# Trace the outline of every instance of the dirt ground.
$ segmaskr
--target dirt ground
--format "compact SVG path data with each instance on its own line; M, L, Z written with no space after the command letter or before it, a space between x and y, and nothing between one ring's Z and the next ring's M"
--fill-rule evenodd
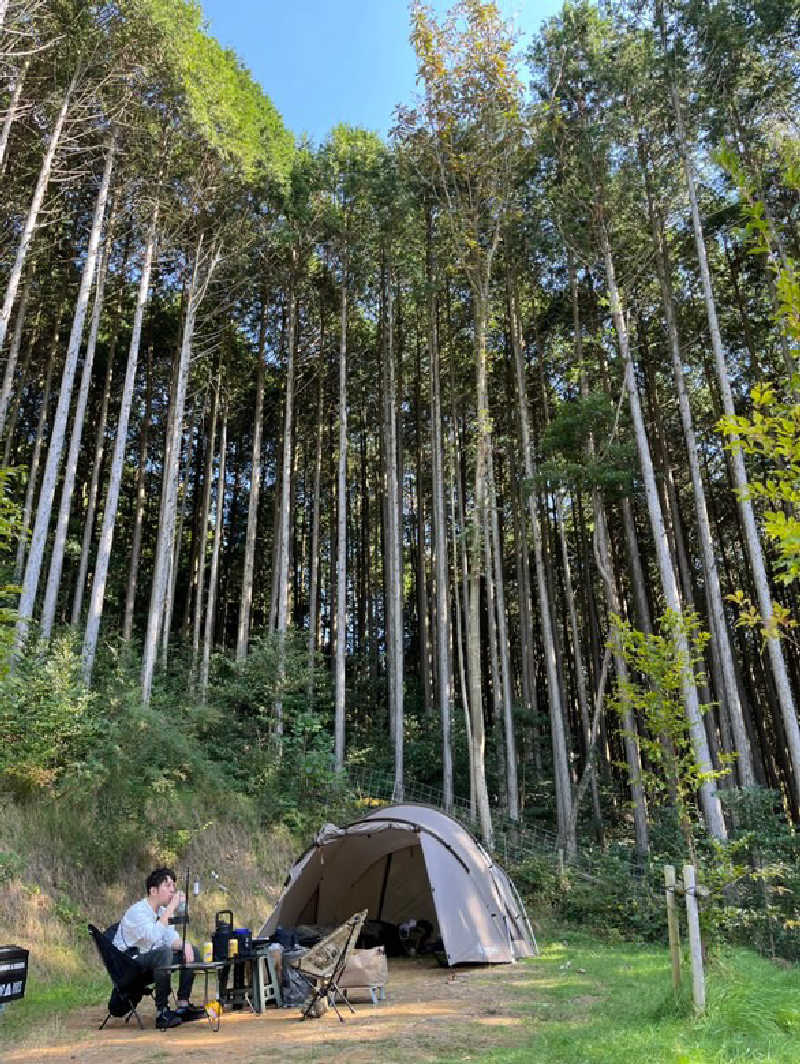
M157 1064L189 1058L193 1064L228 1061L244 1064L271 1059L310 1063L372 1064L376 1061L411 1062L435 1061L442 1056L516 1045L524 1039L525 1027L511 985L531 982L532 974L527 964L444 969L425 959L391 960L386 1000L373 1007L367 995L354 1000L355 1016L343 1007L344 1024L339 1022L333 1009L318 1020L301 1020L298 1008L276 1009L270 1005L262 1015L234 1011L224 1013L220 1030L215 1034L203 1019L166 1032L155 1031L152 1004L146 1000L140 1008L145 1030L112 1019L103 1031L96 1030L105 1015L104 1002L72 1012L65 1019L44 1021L31 1036L0 1056L4 1064L107 1064Z

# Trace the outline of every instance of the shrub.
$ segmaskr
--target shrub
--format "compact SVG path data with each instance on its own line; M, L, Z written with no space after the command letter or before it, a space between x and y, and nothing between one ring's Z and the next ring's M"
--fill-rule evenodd
M13 672L0 677L0 734L4 735L0 751L0 787L20 800L42 792L56 793L68 785L80 785L91 771L92 747L100 729L97 714L97 698L86 687L81 676L80 657L73 639L68 636L59 636L49 644L37 643L18 659Z
M245 661L237 662L220 656L216 661L214 685L210 695L217 712L216 723L210 724L206 735L210 756L225 763L225 771L242 791L258 797L270 818L327 794L334 781L331 710L327 680L314 661L310 668L306 642L301 633L289 633L285 638L282 660L277 636L255 640ZM279 703L281 712L281 731L279 735L276 707Z

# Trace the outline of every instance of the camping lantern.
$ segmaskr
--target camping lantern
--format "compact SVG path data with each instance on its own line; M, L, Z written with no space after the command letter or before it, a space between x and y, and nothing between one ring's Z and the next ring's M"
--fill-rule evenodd
M29 951L14 945L0 946L0 1007L11 1001L17 1000L24 997L28 968Z

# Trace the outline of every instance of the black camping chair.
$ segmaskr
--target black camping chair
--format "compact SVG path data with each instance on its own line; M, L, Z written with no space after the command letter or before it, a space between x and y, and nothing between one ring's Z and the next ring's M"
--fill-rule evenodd
M136 1009L144 995L153 996L153 976L144 971L126 954L115 947L113 941L118 925L114 924L103 933L93 925L88 923L88 930L111 980L113 988L108 1004L108 1014L99 1029L103 1029L110 1018L124 1018L127 1024L133 1016L141 1029L145 1029Z

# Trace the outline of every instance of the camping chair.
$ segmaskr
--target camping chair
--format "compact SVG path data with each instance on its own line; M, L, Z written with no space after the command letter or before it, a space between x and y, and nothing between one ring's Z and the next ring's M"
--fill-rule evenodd
M98 1029L102 1030L111 1017L124 1018L127 1024L133 1016L141 1029L145 1029L136 1009L143 996L153 996L153 980L126 954L113 946L113 939L118 925L114 924L104 933L92 924L88 924L88 929L112 983L112 991L107 1008L107 1016Z
M318 943L300 958L296 967L312 988L312 995L303 1012L303 1019L314 1016L319 1000L328 998L340 1021L345 1022L336 1005L335 998L337 991L343 998L353 1014L355 1011L346 996L341 992L338 983L347 961L348 954L355 945L367 914L367 909L355 914Z

